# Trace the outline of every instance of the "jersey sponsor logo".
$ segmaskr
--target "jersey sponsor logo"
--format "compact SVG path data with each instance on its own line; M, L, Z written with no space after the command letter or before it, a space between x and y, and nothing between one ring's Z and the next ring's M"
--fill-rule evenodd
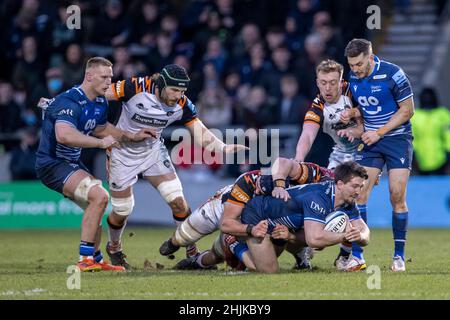
M231 196L238 200L239 201L246 203L250 200L250 197L241 189L238 186L234 186L231 192Z
M358 98L358 102L359 104L366 113L370 115L374 115L380 112L382 108L379 105L379 101L376 97L370 96L368 97L364 96L359 96ZM364 107L377 107L375 111L373 110L369 110L366 108Z
M122 79L121 81L117 81L117 83L115 85L115 90L118 97L122 97L124 93L123 94L122 89L124 86L124 82Z
M385 74L379 74L381 75L377 75L373 76L374 81L375 80L384 79L388 76Z
M356 93L358 86L356 85L353 86L355 93Z
M104 103L105 100L101 97L96 97L96 102L100 103Z
M137 108L144 111L148 111L148 108L143 105L145 104L141 103L137 103L136 106Z
M395 82L397 85L401 85L403 82L407 81L407 78L404 72L400 68L392 77L392 78Z
M174 111L169 111L165 114L167 114L168 117L169 115L169 117L173 115L174 113Z
M382 87L380 86L371 86L371 92L373 93L378 92L382 90Z
M171 164L169 160L164 160L163 163L167 168L170 168Z
M316 122L320 122L320 117L315 113L311 111L309 111L306 113L305 120L310 120Z
M311 201L310 208L314 210L315 211L317 211L322 214L325 214L325 209L315 202L313 201Z
M86 100L82 100L78 102L79 105L83 105L88 103L87 102Z
M136 122L146 125L160 127L164 127L167 125L168 121L169 120L163 120L149 117L145 117L138 114L134 114L131 119Z
M63 115L68 115L73 117L73 109L65 109L61 110L58 114L58 116Z

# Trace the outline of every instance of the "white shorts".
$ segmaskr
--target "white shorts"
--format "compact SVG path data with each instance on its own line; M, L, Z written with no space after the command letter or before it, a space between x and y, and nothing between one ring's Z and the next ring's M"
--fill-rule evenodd
M138 179L138 174L142 174L144 176L154 176L163 175L171 173L175 173L175 171L167 149L163 143L159 143L149 150L145 157L141 157L140 162L133 161L134 163L130 166L129 155L126 151L114 147L109 154L108 173L108 180L110 189L114 191L121 191L135 184Z
M334 170L338 165L348 161L354 161L355 155L354 153L345 153L340 151L334 150L330 155L329 160L328 169Z
M220 221L224 210L222 201L219 197L218 199L211 199L191 213L187 219L182 223L187 223L195 230L200 234L204 236L209 234L219 229L220 225Z

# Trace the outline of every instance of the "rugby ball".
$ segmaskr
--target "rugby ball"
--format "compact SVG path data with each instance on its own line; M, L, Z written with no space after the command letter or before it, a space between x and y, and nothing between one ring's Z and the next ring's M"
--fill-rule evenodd
M326 218L324 230L331 232L337 233L341 233L345 232L346 226L348 221L348 217L344 212L340 211L336 211L331 213L326 217Z

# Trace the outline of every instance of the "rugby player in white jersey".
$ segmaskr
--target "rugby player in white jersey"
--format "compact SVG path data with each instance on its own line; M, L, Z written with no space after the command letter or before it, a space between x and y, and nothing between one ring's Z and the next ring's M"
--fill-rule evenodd
M185 95L190 80L185 69L175 64L171 64L164 67L159 74L143 77L134 77L113 83L105 96L110 100L118 100L122 102L122 112L116 127L132 132L137 132L143 128L152 129L155 136L139 143L124 143L121 148L115 148L110 151L108 169L110 191L111 195L112 211L108 216L109 232L109 241L107 245L107 251L113 265L121 265L129 269L130 267L123 252L121 238L128 217L131 213L134 205L133 186L137 181L139 173L157 190L170 207L175 221L178 226L190 215L190 210L183 193L183 188L174 168L168 152L161 137L163 129L175 122L188 128L196 144L216 153L230 153L249 149L243 145L225 144L207 129L198 118L195 105ZM186 247L186 256L195 256L198 252L196 246L193 244ZM175 252L178 248L165 247L166 241L159 250L166 255Z
M295 159L299 161L304 161L310 150L316 138L320 128L332 138L335 143L333 150L329 157L328 169L333 169L338 165L347 161L354 161L358 145L362 142L359 138L362 134L364 129L362 123L362 119L358 117L352 119L348 119L345 123L341 121L341 116L346 110L357 109L355 104L352 101L352 95L348 83L342 79L344 69L342 65L333 60L328 59L321 62L316 69L316 81L319 92L305 116L302 132L298 141ZM352 251L352 247L341 244L340 254L336 260L336 266L339 270L354 271L346 268L353 256L349 255ZM365 269L365 263L362 258L359 262L352 261L352 269L359 270ZM355 244L353 249L362 252L362 248ZM361 212L363 220L366 221L366 216ZM353 265L357 265L356 269Z

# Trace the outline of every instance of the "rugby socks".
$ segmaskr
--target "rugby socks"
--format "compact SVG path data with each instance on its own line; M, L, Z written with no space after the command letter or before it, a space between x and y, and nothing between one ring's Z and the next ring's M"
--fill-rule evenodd
M79 256L79 261L82 261L86 259L92 259L93 261L94 251L94 243L92 242L88 242L81 240L80 243L79 248L79 252L80 258Z
M103 256L100 250L99 250L95 252L94 255L94 259L96 263L102 263L103 261Z
M109 221L109 217L108 216L107 222L109 227L108 229L109 245L108 243L109 249L109 251L112 253L118 252L122 250L121 242L121 238L126 225L126 221L122 226L118 226L114 225Z
M210 267L211 266L206 266L202 263L202 259L206 254L210 252L210 250L207 250L201 253L197 256L195 262L196 260L196 262L201 268L206 269Z
M399 213L393 212L392 221L393 235L395 246L394 256L400 256L404 261L404 250L405 246L407 229L408 221L408 212Z
M236 242L229 245L229 247L232 253L242 262L243 262L243 254L249 250L247 244L246 244L236 241Z
M358 244L354 242L353 244L352 242L352 255L357 258L360 259L364 260L363 252L363 248ZM357 204L356 206L363 220L367 223L367 204L360 204L362 205Z
M353 246L342 243L340 245L340 249L339 256L343 256L348 258L349 257L351 252L352 252L352 247Z
M189 208L188 207L188 211L184 213L173 213L172 211L173 219L174 221L177 227L177 228L188 218L191 213L191 209Z

